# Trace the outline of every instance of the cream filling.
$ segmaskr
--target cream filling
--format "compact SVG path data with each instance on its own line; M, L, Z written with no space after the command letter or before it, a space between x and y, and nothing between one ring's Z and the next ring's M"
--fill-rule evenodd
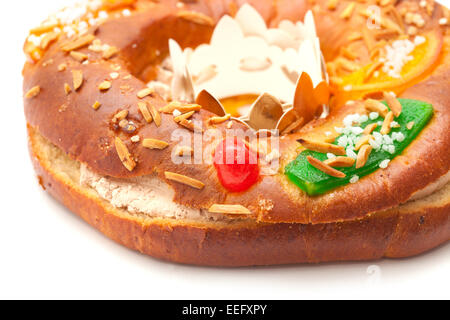
M107 201L116 208L124 209L133 214L144 214L156 218L167 218L200 221L221 221L229 219L222 214L211 214L205 210L189 208L185 206L177 204L173 200L175 194L172 188L155 176L145 176L137 178L127 179L118 179L100 176L87 168L83 163L80 168L80 184L91 188L95 190L101 198Z
M450 171L448 171L445 175L441 176L438 180L430 184L426 187L414 193L409 200L410 201L418 200L426 197L441 189L447 184L450 182Z
M86 167L83 163L80 169L80 184L91 188L95 190L101 198L107 201L116 208L124 209L133 214L144 214L154 218L167 218L198 221L230 221L229 217L219 214L212 214L205 210L189 208L174 202L174 191L169 185L159 179L155 176L146 176L130 179L117 179L104 177L93 172ZM441 189L450 182L450 170L448 173L426 187L414 193L408 201L415 201L426 197L436 192Z

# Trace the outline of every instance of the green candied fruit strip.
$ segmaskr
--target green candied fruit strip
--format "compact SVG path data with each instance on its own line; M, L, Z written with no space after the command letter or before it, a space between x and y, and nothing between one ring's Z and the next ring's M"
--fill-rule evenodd
M391 160L403 152L403 151L417 136L427 124L433 116L433 108L431 104L421 101L406 99L398 99L402 106L402 113L398 118L394 119L400 126L399 128L393 128L388 136L392 137L401 136L398 132L402 133L404 138L401 137L393 142L395 150L373 149L371 154L365 166L356 170L356 163L353 167L347 168L336 168L346 174L346 178L338 178L332 177L312 166L307 160L307 156L311 156L323 161L327 159L327 155L322 153L306 150L299 154L297 158L286 166L285 173L288 177L293 182L310 196L320 195L338 187L348 184L354 176L360 178L369 174L377 170L382 162L386 160ZM377 123L384 120L381 116L376 119L364 122L359 126L363 128L372 123ZM374 132L379 132L382 126L378 125ZM410 123L414 123L411 129L406 128ZM342 134L335 140L334 144L338 144L337 143Z

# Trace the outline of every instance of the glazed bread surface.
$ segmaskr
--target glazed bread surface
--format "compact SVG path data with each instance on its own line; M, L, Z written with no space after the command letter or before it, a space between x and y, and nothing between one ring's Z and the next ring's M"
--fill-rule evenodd
M111 129L111 120L118 111L127 110L130 119L138 126L138 135L168 141L172 131L178 128L171 115L161 114L161 125L147 124L138 108L138 102L145 101L157 110L168 104L156 94L140 99L137 94L151 77L151 71L167 54L168 38L176 39L183 47L194 47L209 40L215 21L225 14L230 14L243 3L230 1L197 1L187 4L180 10L173 1L150 2L138 0L135 5L136 12L130 17L113 18L88 31L98 40L118 48L119 53L110 59L104 59L100 54L81 47L80 52L89 55L89 64L79 63L60 48L69 40L62 37L48 49L37 63L26 63L24 70L24 92L38 85L41 89L38 96L24 100L27 122L45 137L75 160L84 163L97 174L118 178L132 178L156 173L161 180L167 182L175 191L174 201L181 205L204 210L215 204L240 204L252 212L251 218L263 222L328 223L361 219L375 212L395 207L408 201L413 195L446 175L450 165L450 98L447 91L450 79L449 28L435 25L442 16L442 8L437 5L432 16L426 22L425 30L434 30L443 48L432 70L401 93L400 97L413 98L432 103L435 110L434 118L414 142L384 170L379 170L354 184L350 184L317 197L309 197L293 184L283 173L284 166L295 158L299 137L319 135L328 127L337 123L346 115L355 112L357 108L335 107L327 120L316 120L304 127L299 133L284 137L281 144L281 166L279 175L262 177L254 187L243 193L229 193L221 186L213 166L208 164L176 165L171 160L173 146L161 151L149 150L138 144L129 143L130 135ZM366 20L355 14L353 19L342 19L338 13L326 9L327 1L316 1L316 6L310 6L308 1L250 1L262 14L270 25L286 18L301 20L308 9L314 10L325 56L332 59L341 44L335 39L344 39L349 30L360 28ZM137 160L137 166L131 171L127 170L118 157L114 144L115 137L120 137ZM196 178L206 184L202 190L167 180L164 176L165 171L174 172ZM84 79L81 88L69 94L64 92L64 83L72 83L73 71L81 71ZM204 109L192 118L204 122L213 115ZM113 85L106 91L99 90L99 84L109 79ZM187 19L184 13L191 10L204 19ZM110 73L118 71L119 79L111 80ZM219 124L214 129L224 132L226 124ZM97 111L90 107L97 101L102 105ZM259 203L272 203L271 210ZM61 64L67 65L63 71L58 69ZM342 0L342 6L351 2Z

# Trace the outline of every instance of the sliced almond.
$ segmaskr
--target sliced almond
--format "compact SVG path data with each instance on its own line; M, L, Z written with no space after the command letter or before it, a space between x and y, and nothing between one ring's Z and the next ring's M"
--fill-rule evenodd
M322 153L332 153L336 155L346 155L346 152L344 147L328 143L323 142L304 139L299 139L298 142L304 147L309 150L310 150Z
M377 62L372 64L366 72L364 76L364 80L365 82L369 80L377 70L383 66L383 62L379 61Z
M369 111L376 112L377 112L380 114L384 117L388 114L389 110L386 105L376 100L371 99L367 99L364 103L365 108Z
M401 116L400 115L402 111L402 106L398 100L390 93L386 92L383 92L384 99L385 99L390 109L394 114L395 117Z
M310 164L314 167L323 172L331 176L339 178L345 178L346 176L347 175L342 172L337 170L317 159L313 157L307 155L307 159Z
M59 35L59 33L53 32L48 32L42 39L40 45L41 49L45 50L46 49L47 49L49 45L53 42L58 39Z
M183 120L187 120L193 116L195 112L196 111L190 111L192 112L188 112L175 117L174 116L174 120L177 124L178 123Z
M143 102L138 102L138 107L142 115L147 123L151 123L153 120L153 118L147 107L147 103Z
M219 124L223 123L231 118L231 116L232 115L228 114L222 117L211 117L208 121L209 124Z
M120 138L116 137L115 141L115 145L117 153L120 159L123 164L129 171L133 171L136 166L136 162L132 159L131 155L128 150L127 146L125 144Z
M416 122L413 121L409 122L406 126L408 130L411 130L413 127L415 123Z
M142 144L143 146L144 147L150 149L157 149L162 150L168 147L169 145L170 144L164 141L155 139L147 138L148 139L144 139Z
M360 66L353 62L345 58L341 57L335 62L337 62L339 67L343 69L344 71L351 72L358 71L356 70L360 69Z
M380 132L382 135L386 135L390 133L391 128L391 124L394 119L394 115L392 111L390 111L386 116L384 120L383 125L380 131Z
M25 98L30 99L35 97L39 94L41 90L40 86L35 86L29 90L25 95Z
M178 102L172 102L167 105L159 110L160 112L168 114L171 114L176 110L180 111L181 113L185 113L193 111L198 111L202 108L200 105L196 104L185 104Z
M66 95L70 94L72 90L69 84L65 83L64 86L64 88Z
M105 81L101 83L98 88L99 88L100 91L106 91L110 89L112 85L113 84L109 81Z
M89 34L80 37L61 46L61 49L66 52L70 52L70 51L79 49L88 45L95 39L95 35Z
M137 93L138 98L142 99L154 93L155 92L153 88L145 88L141 90Z
M327 8L330 10L334 10L336 9L338 4L338 0L328 0L327 4Z
M348 6L344 9L340 15L340 18L345 19L349 19L352 15L355 8L356 4L357 3L353 2L349 4L348 5Z
M63 63L59 64L61 65L58 65L58 70L59 72L64 71L67 69L67 64Z
M377 123L373 123L368 125L367 125L364 130L363 133L365 135L369 135L377 128L378 124Z
M100 108L101 104L100 102L96 101L92 106L92 107L94 110L98 110Z
M368 28L362 28L362 39L363 39L366 46L369 51L372 51L375 45L375 40L372 34L369 32Z
M175 173L166 171L165 174L166 179L184 184L200 190L204 188L206 186L201 181L191 178L190 177Z
M37 27L30 30L30 34L33 34L38 36L51 31L58 27L58 24L56 23L50 23L48 24L43 24Z
M122 110L115 114L112 120L113 123L117 123L127 118L129 111L127 110Z
M355 60L359 57L356 54L347 48L346 47L342 47L341 50L341 54L348 59L353 60Z
M83 62L88 59L88 56L86 54L75 51L71 51L70 54L71 57L79 62Z
M250 210L249 210L245 207L241 205L231 205L215 204L210 207L208 211L211 213L216 213L234 215L250 215L252 214Z
M82 85L83 83L83 72L80 70L72 70L73 80L73 87L76 92Z
M332 167L352 167L354 164L355 163L355 159L348 157L336 157L324 161L323 163Z
M102 57L107 60L111 58L119 52L119 49L117 47L111 46L103 52Z
M363 145L358 153L358 154L356 162L356 169L358 169L364 167L367 162L368 159L373 148L369 145Z
M154 106L151 103L149 106L149 110L156 125L158 128L161 124L161 120L162 122L161 116Z
M358 151L364 145L369 144L369 142L372 137L371 135L365 135L358 140L355 145L355 150Z
M359 32L354 32L350 34L348 38L348 41L351 42L363 39L363 35Z
M180 11L177 13L177 17L193 22L197 24L205 25L210 26L214 26L214 20L210 17L198 12L190 11Z
M195 125L195 124L193 121L185 119L180 119L177 123L182 126L189 130L194 132L198 131L199 132L203 132L203 129Z

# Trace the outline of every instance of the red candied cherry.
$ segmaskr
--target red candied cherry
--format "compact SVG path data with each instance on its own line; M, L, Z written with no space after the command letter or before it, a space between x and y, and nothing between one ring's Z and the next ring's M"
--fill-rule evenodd
M258 155L250 149L242 140L235 138L227 138L221 141L221 142L217 147L214 154L214 165L217 171L220 182L226 189L232 192L241 192L248 189L257 182L259 176Z

